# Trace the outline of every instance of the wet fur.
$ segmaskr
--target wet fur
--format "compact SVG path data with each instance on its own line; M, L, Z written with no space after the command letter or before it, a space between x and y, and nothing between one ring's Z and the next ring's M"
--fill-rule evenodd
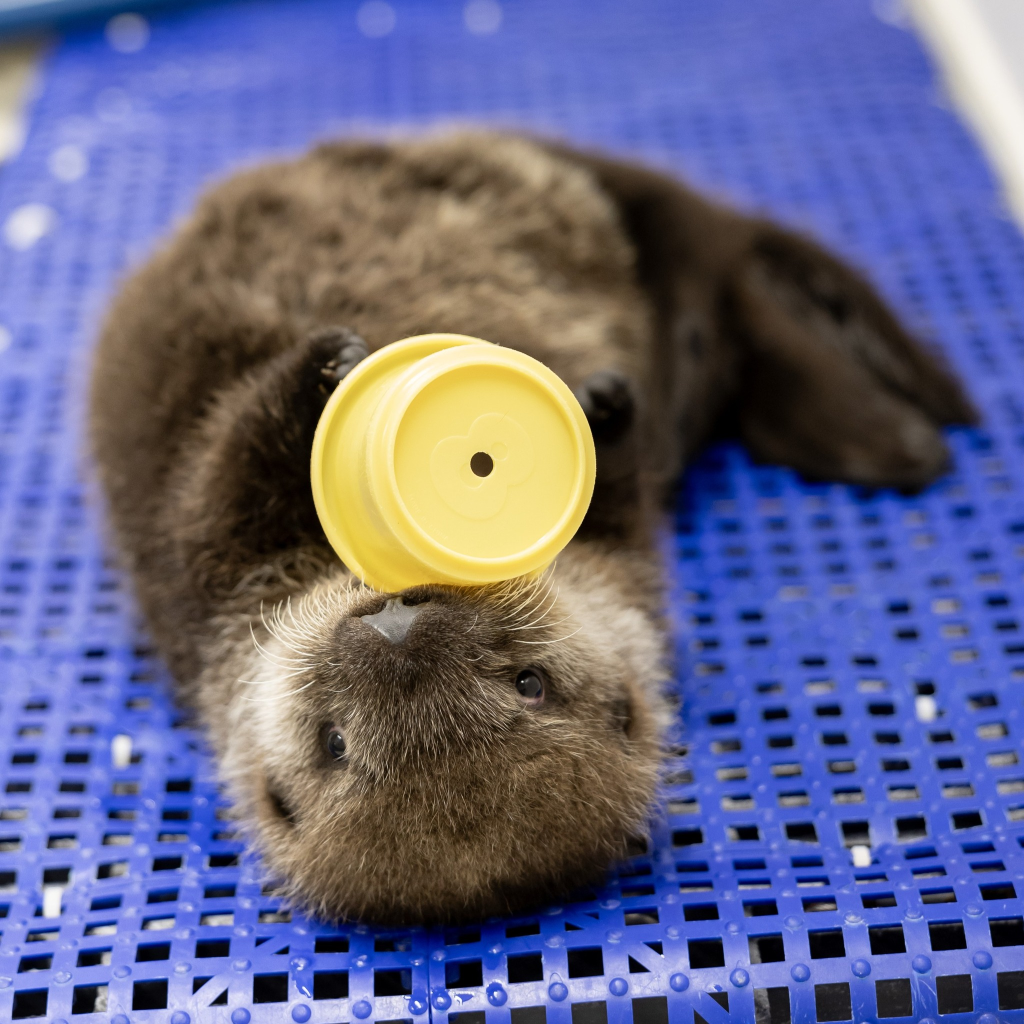
M126 282L111 309L97 350L91 397L91 437L114 529L153 635L188 702L200 710L241 816L296 900L325 915L403 922L449 920L514 910L598 876L644 826L654 793L665 712L659 692L667 672L660 571L652 540L664 498L689 457L716 428L737 431L757 455L824 477L919 488L943 469L947 455L937 424L972 419L971 406L941 363L912 340L865 281L811 241L709 203L669 178L633 165L521 137L465 133L402 142L330 144L294 161L249 170L212 189L166 246ZM343 347L356 332L372 350L400 338L435 331L463 332L526 351L559 372L594 417L599 469L595 498L582 530L544 578L485 589L419 588L408 597L424 605L404 645L395 647L359 619L383 607L384 598L354 582L325 543L307 481L310 444ZM542 707L526 707L512 688L518 670L538 665L551 682ZM344 728L351 755L341 766L326 755L322 733L332 722Z

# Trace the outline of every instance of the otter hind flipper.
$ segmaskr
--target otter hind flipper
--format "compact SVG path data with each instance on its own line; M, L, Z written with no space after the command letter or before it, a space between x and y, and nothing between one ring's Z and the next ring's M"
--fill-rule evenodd
M942 423L974 423L977 413L939 355L928 350L907 333L873 288L857 273L811 241L765 223L734 279L734 312L745 364L738 419L743 437L759 457L789 463L815 478L837 478L872 486L893 485L915 490L927 484L948 466L948 450L939 428Z
M735 428L758 458L793 465L810 476L916 489L944 470L949 456L938 426L977 420L971 403L942 360L911 337L868 282L817 244L768 222L719 207L666 175L630 163L549 143L551 150L588 168L615 204L636 252L636 276L651 300L655 322L647 394L655 424L653 449L662 476L668 483L717 425Z

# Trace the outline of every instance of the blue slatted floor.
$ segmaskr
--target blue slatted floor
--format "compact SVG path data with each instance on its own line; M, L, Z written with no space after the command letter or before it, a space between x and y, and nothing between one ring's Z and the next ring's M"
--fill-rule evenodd
M85 1024L391 1020L552 1024L919 1019L959 1012L979 1024L1024 1020L1024 719L1024 375L1024 247L973 144L941 100L917 41L856 2L705 0L701 3L509 0L496 33L467 31L461 2L394 0L394 30L375 39L361 35L354 3L282 0L154 13L148 45L111 48L100 24L75 31L47 60L25 151L0 172L0 851L0 1020L40 1015ZM788 470L752 467L737 447L712 451L691 474L676 515L681 726L650 854L636 858L599 892L525 917L446 932L324 925L293 915L262 887L259 865L237 840L200 738L180 721L102 536L81 447L80 415L90 339L118 274L143 253L213 175L331 134L479 118L540 128L645 156L737 201L811 230L866 268L912 324L945 346L987 415L983 430L955 434L956 472L918 498L802 484ZM132 735L133 763L113 767L111 738ZM44 886L64 888L59 917L44 917ZM363 27L388 27L387 10L363 9ZM478 3L468 21L493 28L495 9Z

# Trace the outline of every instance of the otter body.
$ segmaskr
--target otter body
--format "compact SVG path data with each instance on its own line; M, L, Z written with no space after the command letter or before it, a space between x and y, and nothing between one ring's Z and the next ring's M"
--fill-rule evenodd
M665 496L692 452L721 424L739 432L756 454L823 477L920 487L944 467L947 452L936 424L972 419L971 407L942 365L912 341L864 280L818 247L771 224L716 207L661 174L556 145L506 135L465 133L403 142L326 144L299 160L248 170L211 191L169 243L126 283L109 313L96 355L91 394L91 438L115 533L152 633L181 690L206 724L236 805L268 863L298 902L323 915L410 923L459 919L515 910L598 876L645 827L657 779L667 666L660 571L652 540ZM526 352L552 367L578 395L596 436L599 469L593 504L576 538L542 578L477 589L428 586L386 596L365 588L339 563L319 527L309 486L309 454L317 421L333 386L364 353L414 334L465 333Z

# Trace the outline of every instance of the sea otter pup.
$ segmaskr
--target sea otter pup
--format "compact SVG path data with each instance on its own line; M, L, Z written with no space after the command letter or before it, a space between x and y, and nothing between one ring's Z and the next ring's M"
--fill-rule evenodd
M667 665L660 574L652 538L667 491L696 447L723 424L763 459L786 462L815 477L918 488L944 469L948 454L937 424L971 420L971 405L940 361L913 342L866 281L812 242L766 222L715 206L662 174L556 144L514 136L467 132L403 141L323 144L300 159L247 170L210 191L165 247L127 281L109 312L96 355L91 394L91 439L114 530L152 634L186 701L205 721L231 794L267 864L298 903L319 915L408 924L505 914L598 877L645 827L658 776ZM468 334L524 351L552 367L579 396L598 445L598 477L593 503L578 536L541 578L478 588L420 586L396 595L373 592L350 575L327 544L310 497L309 462L314 430L330 390L368 350L428 331Z

